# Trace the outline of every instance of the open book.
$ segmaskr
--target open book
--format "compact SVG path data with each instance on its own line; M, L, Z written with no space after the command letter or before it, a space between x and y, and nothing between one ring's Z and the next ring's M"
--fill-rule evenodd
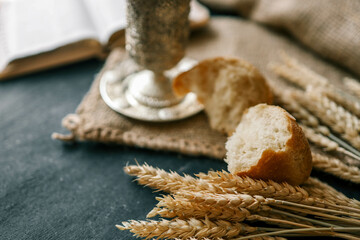
M44 69L93 57L104 58L110 50L125 44L124 30L126 26L126 0L4 0L0 0L0 80ZM196 2L191 2L190 25L194 27L204 26L209 19L209 12Z

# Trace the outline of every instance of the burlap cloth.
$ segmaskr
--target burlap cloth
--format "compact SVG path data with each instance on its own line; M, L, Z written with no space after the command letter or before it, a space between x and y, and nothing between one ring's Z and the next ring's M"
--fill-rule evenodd
M81 140L101 142L107 142L130 145L154 149L166 150L195 155L203 155L215 158L223 158L225 153L224 145L226 137L210 129L206 116L202 113L184 120L168 123L146 123L127 118L111 110L103 101L99 93L99 78L104 70L113 67L126 56L123 50L117 49L112 53L104 67L79 106L75 114L70 114L63 119L63 126L71 131L70 135L53 134L54 138L65 140ZM274 84L275 76L267 68L268 63L279 59L278 54L280 50L286 51L290 56L294 57L308 66L312 69L328 78L336 84L341 83L341 79L348 74L341 69L323 60L280 33L275 32L253 22L236 18L220 17L214 17L207 28L192 35L187 52L188 56L199 60L216 56L236 56L247 60L255 65L275 87L279 85Z
M360 75L360 69L359 65L360 59L360 0L201 0L201 2L214 9L235 12L256 22L284 30L291 34L297 40L321 56L345 67L357 74Z

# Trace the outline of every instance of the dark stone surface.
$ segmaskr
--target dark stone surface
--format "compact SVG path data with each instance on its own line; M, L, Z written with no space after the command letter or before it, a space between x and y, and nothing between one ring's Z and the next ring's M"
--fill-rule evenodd
M67 114L73 112L90 86L94 76L100 69L102 62L93 60L19 78L0 83L0 240L27 239L132 239L130 232L119 232L114 225L129 219L145 219L146 214L154 207L156 193L133 182L133 178L124 174L122 168L128 163L132 164L136 158L139 163L147 162L158 167L191 174L212 169L226 168L226 164L217 160L200 157L183 156L175 153L159 152L122 146L113 146L91 143L83 143L71 145L51 140L50 136L53 131L65 131L60 127L61 119ZM314 173L318 177L325 179L331 184L349 196L360 199L359 185L349 183L324 174Z

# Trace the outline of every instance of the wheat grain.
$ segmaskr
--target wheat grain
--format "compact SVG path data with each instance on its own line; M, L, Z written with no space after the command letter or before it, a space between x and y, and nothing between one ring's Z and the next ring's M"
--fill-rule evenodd
M201 220L199 219L192 218L185 220L179 219L155 221L138 221L132 220L128 222L123 222L122 225L116 225L117 228L121 230L128 230L138 237L143 237L147 239L156 237L158 239L174 238L185 239L192 237L201 238L232 238L241 235L255 232L259 229L242 223L235 223L223 220L212 221L206 218Z
M352 167L348 166L339 160L333 157L326 156L322 154L312 152L312 156L313 162L313 168L318 169L336 176L343 179L348 180L355 183L360 183L360 169L356 167Z

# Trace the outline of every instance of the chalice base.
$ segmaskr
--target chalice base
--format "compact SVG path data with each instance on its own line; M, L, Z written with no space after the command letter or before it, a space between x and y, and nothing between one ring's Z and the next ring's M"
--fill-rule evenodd
M164 122L178 120L191 116L203 110L203 105L198 102L195 93L188 93L183 99L179 98L173 95L171 87L171 79L181 72L186 71L196 64L196 61L184 57L177 66L164 72L164 79L160 80L155 78L154 74L148 70L144 70L131 74L125 78L121 78L119 73L113 70L109 70L104 73L100 81L100 92L103 99L110 108L121 114L134 119L153 122Z

